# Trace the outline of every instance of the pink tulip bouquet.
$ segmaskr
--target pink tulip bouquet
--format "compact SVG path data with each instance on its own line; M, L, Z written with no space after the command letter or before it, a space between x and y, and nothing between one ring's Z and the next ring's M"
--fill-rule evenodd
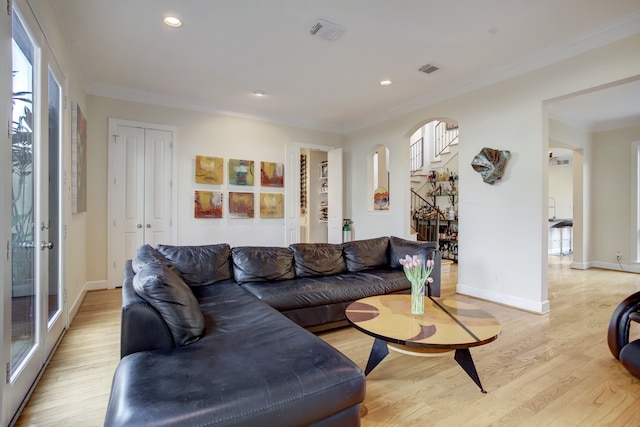
M416 255L412 256L406 255L405 258L399 260L407 278L411 284L411 310L412 314L420 315L424 313L424 287L426 283L433 283L433 278L430 276L434 266L434 260L430 259L426 261L426 265L423 265Z

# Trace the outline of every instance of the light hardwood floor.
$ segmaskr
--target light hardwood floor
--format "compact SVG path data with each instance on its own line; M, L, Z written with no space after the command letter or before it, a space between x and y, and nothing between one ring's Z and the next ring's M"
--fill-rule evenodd
M502 333L496 342L470 349L487 395L483 394L450 355L434 358L418 358L392 352L367 378L366 415L362 421L363 427L408 426L640 426L640 381L629 374L610 354L606 342L607 325L613 309L623 298L640 289L640 275L595 269L584 271L568 269L569 257L549 257L549 295L552 311L546 315L538 315L459 295L455 297L472 303L494 314L502 323ZM120 291L110 290L89 293L18 422L17 426L100 426L103 422L113 372L118 361ZM349 327L319 335L364 368L373 339ZM457 274L454 267L451 272L443 274L443 296L454 297ZM640 330L633 328L632 335L640 338Z

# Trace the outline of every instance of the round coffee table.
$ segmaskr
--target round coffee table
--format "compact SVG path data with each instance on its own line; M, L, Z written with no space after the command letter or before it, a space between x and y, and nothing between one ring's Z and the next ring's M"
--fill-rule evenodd
M472 305L452 299L444 299L425 296L425 311L423 315L411 315L411 296L404 294L393 294L365 298L354 302L346 308L346 316L351 325L362 332L375 338L365 372L366 376L387 356L389 348L411 355L434 355L445 352L455 351L454 359L474 381L483 393L486 393L480 382L469 348L486 344L497 339L501 328L498 320L487 312Z

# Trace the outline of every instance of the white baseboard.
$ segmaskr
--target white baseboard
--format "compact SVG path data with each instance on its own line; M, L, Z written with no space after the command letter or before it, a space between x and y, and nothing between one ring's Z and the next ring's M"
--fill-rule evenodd
M107 280L99 280L101 281L96 281L86 282L85 285L85 290L89 291L98 290L108 289L108 284Z
M81 291L71 305L68 310L68 325L70 325L78 311L88 291L96 290L107 289L109 283L105 280L100 281L86 282L83 287Z
M608 263L608 262L594 261L590 263L592 267L610 270L621 271L635 273L640 273L640 266L636 264L629 265L629 264Z
M550 304L548 300L540 302L525 299L491 291L476 288L464 285L458 284L456 288L457 293L493 302L538 314L547 314L550 310Z

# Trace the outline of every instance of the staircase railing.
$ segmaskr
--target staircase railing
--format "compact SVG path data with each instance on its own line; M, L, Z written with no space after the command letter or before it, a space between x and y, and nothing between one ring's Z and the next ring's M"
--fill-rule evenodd
M410 146L410 156L411 174L412 176L417 172L422 170L424 166L423 139L422 137Z
M436 124L435 129L435 133L434 154L436 158L446 151L449 146L457 141L459 133L457 126L450 125L445 122L440 121Z
M412 231L417 234L417 240L426 241L438 241L439 220L445 218L445 214L430 202L411 189L411 205Z

